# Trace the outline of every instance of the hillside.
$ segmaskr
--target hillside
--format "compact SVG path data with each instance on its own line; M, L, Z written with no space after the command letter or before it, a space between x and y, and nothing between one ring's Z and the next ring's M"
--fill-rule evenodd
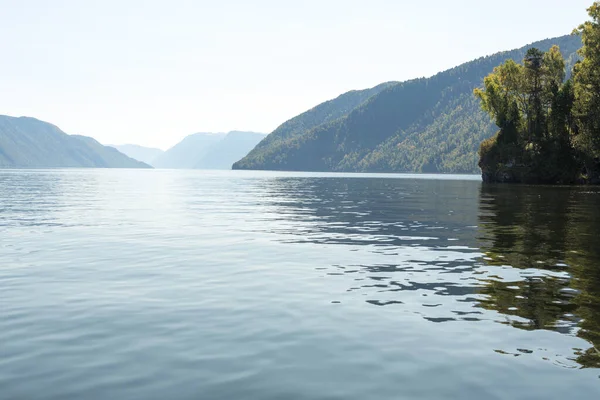
M131 159L113 148L104 146L88 136L68 135L52 124L28 117L12 117L0 115L0 168L63 168L76 167L115 168L151 168L147 164Z
M356 90L345 93L334 99L323 103L285 122L263 140L244 158L233 165L233 169L278 169L276 168L264 168L268 165L279 162L280 154L285 153L290 140L300 136L321 124L333 121L347 115L357 107L376 94L398 83L396 82L388 82L367 90Z
M264 139L266 135L262 133L234 131L227 134L224 138L213 145L206 154L195 166L195 168L202 169L231 169L233 164L241 158L248 154L260 141Z
M564 36L534 43L520 49L499 53L469 62L431 77L417 79L385 87L358 103L352 111L338 112L335 117L313 112L311 120L305 113L285 123L265 139L245 158L234 164L234 169L382 172L438 172L473 173L478 172L477 153L481 141L493 135L497 130L490 117L483 112L473 94L473 90L481 85L484 77L490 73L494 67L508 59L522 60L528 48L536 47L546 52L552 45L559 45L563 54L571 64L576 60L576 50L581 47L581 39L576 36ZM314 110L322 109L338 99L317 106ZM298 121L310 120L308 124L300 125Z
M151 165L155 159L159 156L165 152L161 149L155 148L151 148L137 145L133 144L125 144L123 145L108 145L108 146L116 148L117 150L131 158L145 163Z
M186 137L180 142L157 157L152 164L155 168L178 169L191 169L195 167L200 160L206 156L210 148L225 137L225 133L196 133Z

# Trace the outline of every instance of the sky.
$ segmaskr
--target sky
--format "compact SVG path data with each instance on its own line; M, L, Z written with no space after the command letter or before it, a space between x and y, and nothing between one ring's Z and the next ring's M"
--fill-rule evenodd
M166 149L191 133L248 130L268 133L287 120L316 105L350 90L371 87L386 81L401 81L433 74L482 56L523 46L537 40L568 34L588 17L585 10L594 0L296 0L97 0L0 0L0 115L29 116L53 123L67 133L90 136L105 144L131 143Z

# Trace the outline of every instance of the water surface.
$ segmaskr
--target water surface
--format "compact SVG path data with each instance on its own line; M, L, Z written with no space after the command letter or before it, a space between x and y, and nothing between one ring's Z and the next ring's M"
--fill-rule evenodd
M9 399L529 399L594 399L600 396L600 280L600 189L585 187L488 186L469 176L362 175L133 170L0 171L0 399Z

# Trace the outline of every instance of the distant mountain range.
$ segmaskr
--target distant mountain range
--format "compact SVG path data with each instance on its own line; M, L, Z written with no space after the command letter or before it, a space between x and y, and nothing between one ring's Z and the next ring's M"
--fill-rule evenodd
M225 137L225 133L196 133L186 137L180 142L163 153L154 160L152 164L155 168L180 169L193 169L196 165L206 154L211 146L217 143Z
M110 168L145 168L196 169L230 169L233 163L243 157L266 136L262 133L234 131L227 133L199 133L188 136L167 151L132 144L104 146L92 138L78 135L68 135L52 124L28 117L13 117L0 115L0 168L60 168L81 167Z
M258 144L265 136L265 134L251 132L234 131L227 133L198 133L190 135L185 138L179 143L155 158L151 163L156 168L183 169L231 169L232 164L244 156Z
M103 146L92 138L78 135L68 135L52 124L28 117L13 117L0 115L0 168L58 168L81 167L110 168L152 168L146 164L128 157L112 147Z
M133 144L125 144L123 145L108 145L108 146L116 148L117 150L131 158L145 163L151 165L154 160L165 152L161 149L155 148L151 148L137 145Z
M481 141L493 135L497 129L473 95L473 91L496 66L510 58L520 62L529 48L536 47L545 52L553 45L559 45L568 63L568 71L578 58L576 52L582 44L579 36L565 36L534 43L519 49L495 54L469 62L431 77L412 80L400 83L387 83L367 90L350 92L316 107L282 124L245 157L233 165L234 169L377 172L427 172L472 173L479 172L477 165L477 152Z
M559 45L567 62L567 72L578 58L577 51L582 44L579 36L563 36L537 42L519 49L483 57L430 77L401 82L388 82L369 89L349 92L315 107L285 122L268 136L259 133L235 131L227 133L198 133L189 136L167 151L134 145L104 146L91 138L66 134L54 125L32 118L0 116L0 168L107 167L148 168L150 164L157 168L188 169L231 169L244 169L373 172L413 172L478 173L477 154L480 143L494 134L498 129L481 109L472 92L495 67L510 58L520 62L528 49L534 46L545 52L553 45Z
M210 147L208 151L194 167L198 169L224 169L231 170L233 163L245 156L260 142L266 137L266 134L252 132L232 131L219 141Z

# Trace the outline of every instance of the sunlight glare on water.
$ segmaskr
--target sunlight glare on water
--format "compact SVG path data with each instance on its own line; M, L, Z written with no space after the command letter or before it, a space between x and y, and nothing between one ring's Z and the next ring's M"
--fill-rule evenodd
M484 186L474 176L373 175L135 170L0 170L0 399L399 399L553 399L566 398L591 399L600 397L600 247L600 189L575 187Z

